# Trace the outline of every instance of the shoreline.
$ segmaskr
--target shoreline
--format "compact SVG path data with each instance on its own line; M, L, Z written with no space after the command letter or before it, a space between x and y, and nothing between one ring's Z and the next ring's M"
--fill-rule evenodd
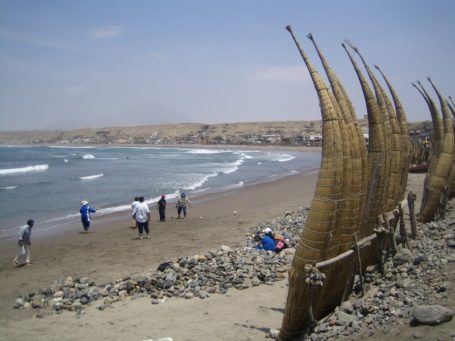
M176 220L176 211L172 204L168 206L166 222L159 222L157 210L150 206L152 215L150 240L137 240L137 231L129 229L130 217L128 212L118 212L98 217L94 214L91 228L93 232L87 235L79 233L83 230L79 221L64 228L42 236L32 235L31 257L33 266L25 268L13 268L11 261L16 252L16 243L10 239L0 239L0 286L1 314L5 320L29 318L33 315L33 311L11 309L16 297L33 290L51 285L56 279L68 276L76 277L89 277L100 283L114 281L129 275L156 268L163 261L173 261L181 257L204 253L221 245L238 246L245 245L245 236L257 228L259 223L282 214L287 211L309 206L313 197L318 171L311 174L296 174L280 178L274 181L256 184L225 192L205 194L191 199L193 204L186 219Z
M291 146L256 146L259 148L250 148L254 146L228 145L200 145L194 144L162 145L145 145L138 144L134 145L78 145L73 147L81 148L79 147L95 148L99 147L106 148L145 148L143 147L155 148L203 149L230 150L245 150L243 151L265 150L285 152L297 152L301 153L310 152L321 152L321 147ZM35 221L34 237L39 238L54 233L59 226L63 229L67 229L76 224L80 223L78 208L74 211L62 216L53 217L49 220L39 221ZM197 200L211 194L234 191L249 186L263 183L276 181L284 177L292 176L295 174L282 174L273 178L259 179L254 182L236 188L233 186L218 189L212 188L208 191L199 191L199 189L189 191L191 200ZM126 202L116 206L108 207L101 207L100 212L92 216L93 220L99 218L112 215L123 215L127 214L129 210L130 202ZM12 226L0 231L0 241L16 238L17 231L21 225L18 219L18 226ZM150 207L154 206L159 198L146 198ZM306 170L300 169L298 172L304 171L309 174L319 171L319 164L317 168ZM171 192L168 196L168 203L173 203L177 200ZM56 145L36 145L36 147L51 147ZM43 228L42 225L50 225ZM72 147L70 146L61 146L64 147Z

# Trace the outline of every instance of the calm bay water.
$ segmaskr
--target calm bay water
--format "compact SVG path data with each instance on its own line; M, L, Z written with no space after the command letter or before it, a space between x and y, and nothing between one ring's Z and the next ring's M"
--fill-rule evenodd
M185 191L191 199L201 194L228 190L251 184L269 181L285 176L297 173L312 172L320 167L320 152L293 152L258 150L231 150L137 147L48 147L0 146L0 239L17 232L17 226L23 225L28 218L35 219L37 229L55 228L79 220L79 211L81 200L88 200L92 206L101 208L97 215L128 210L135 195L143 195L150 204L155 203L161 194L166 194L168 200L172 201L180 192Z

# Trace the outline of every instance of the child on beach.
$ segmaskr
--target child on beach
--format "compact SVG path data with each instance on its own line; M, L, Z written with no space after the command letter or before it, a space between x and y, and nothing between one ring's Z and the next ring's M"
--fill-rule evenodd
M96 211L96 209L92 208L89 206L87 201L83 199L82 203L82 207L80 208L81 220L84 229L84 233L88 233L89 232L91 216L90 215L91 213L95 213Z
M13 263L16 267L24 265L31 265L30 258L31 235L32 229L34 222L31 218L27 221L27 225L25 225L20 228L18 242L18 255L14 258Z

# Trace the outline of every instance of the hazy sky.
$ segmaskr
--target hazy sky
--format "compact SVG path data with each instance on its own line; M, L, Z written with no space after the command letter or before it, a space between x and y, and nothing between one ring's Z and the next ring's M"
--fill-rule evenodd
M360 118L365 112L365 105L356 75L340 43L347 38L357 45L369 63L380 65L395 87L406 109L409 121L430 120L430 115L424 101L411 85L411 81L420 80L427 86L426 76L430 76L445 96L455 97L455 1L451 0L332 0L232 0L226 1L204 0L156 0L106 1L66 0L46 1L0 0L0 130L49 128L56 125L68 124L97 126L132 125L147 117L152 124L166 116L168 121L189 121L207 123L284 120L308 120L321 119L317 96L302 60L285 27L288 23L322 75L323 71L306 33L312 32L327 59L345 86Z

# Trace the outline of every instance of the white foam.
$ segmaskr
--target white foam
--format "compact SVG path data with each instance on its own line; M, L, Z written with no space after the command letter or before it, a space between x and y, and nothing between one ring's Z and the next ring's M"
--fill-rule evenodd
M295 156L288 154L274 153L270 153L270 152L265 155L265 159L267 159L271 161L284 162L286 162L295 159Z
M16 186L7 186L5 187L0 187L0 190L12 190L18 187Z
M222 150L206 149L190 149L186 151L186 153L191 154L216 154L226 152L226 150Z
M100 174L99 174L87 176L80 177L81 180L90 180L102 177L105 175L102 173Z
M200 187L206 182L207 182L209 178L217 176L217 173L213 173L208 175L203 176L201 180L190 185L186 187L185 188L185 189L190 190L194 190Z
M67 163L68 161L68 159L63 159L63 162Z
M91 149L94 147L88 146L79 146L61 145L51 145L53 146L49 146L49 148L53 148L68 149Z
M42 165L37 165L24 167L20 168L4 169L0 169L0 175L5 175L18 174L32 172L47 171L49 167L46 163Z
M287 162L292 160L295 159L295 156L284 154L286 155L281 155L279 159L276 161L281 162Z
M222 173L227 174L229 174L237 171L238 170L240 165L244 162L243 159L240 159L236 161L228 165L231 165L226 169L222 171Z
M91 154L86 154L81 157L84 159L95 159L95 156Z

